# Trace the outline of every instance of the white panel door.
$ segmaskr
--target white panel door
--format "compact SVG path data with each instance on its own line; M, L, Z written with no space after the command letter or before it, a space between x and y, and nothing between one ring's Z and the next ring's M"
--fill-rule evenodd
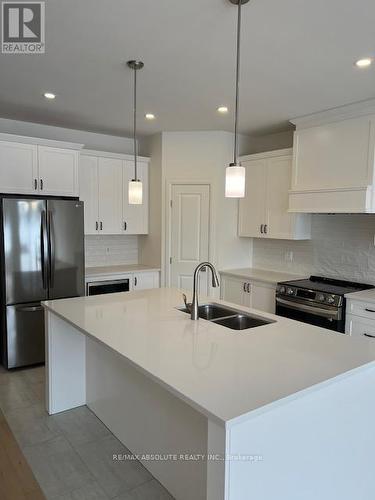
M159 287L159 272L145 272L141 273L134 274L133 281L133 290L143 290L157 288Z
M141 161L137 163L137 175L143 186L143 201L142 205L133 205L129 204L128 191L129 182L134 178L134 162L130 161L124 161L123 176L123 232L126 234L147 234L148 232L149 189L148 182L148 163Z
M208 260L209 254L209 221L210 189L208 185L173 185L172 190L171 223L170 228L171 255L170 274L170 286L188 290L192 290L193 282L193 274L196 267L200 262ZM208 292L207 271L201 273L200 286L200 292L205 295Z
M255 309L273 314L275 313L275 289L271 286L264 285L260 283L254 283L254 281L251 285L251 307Z
M28 144L24 144L12 142L0 142L0 193L28 194L33 194L38 192L39 187L38 178L37 155L37 146Z
M293 215L288 213L290 184L292 164L292 157L277 157L268 159L267 174L267 191L266 204L267 208L266 229L266 237L272 238L287 239L292 238L292 219Z
M79 190L80 192L79 197L84 203L84 226L85 234L97 234L99 230L99 219L98 178L98 157L81 155L79 171Z
M226 301L235 304L240 305L244 305L245 299L246 287L246 283L242 280L237 278L226 276L222 276L221 281L221 298Z
M100 234L122 234L122 220L123 168L123 164L122 160L110 158L98 158L99 202L99 230Z
M39 189L41 194L57 196L79 196L78 179L78 174L79 152L74 150L55 148L50 147L38 146L39 180Z
M252 160L243 163L243 166L246 167L246 188L245 197L240 200L239 217L239 236L258 237L262 235L261 230L262 226L266 223L266 190L267 168L267 160Z

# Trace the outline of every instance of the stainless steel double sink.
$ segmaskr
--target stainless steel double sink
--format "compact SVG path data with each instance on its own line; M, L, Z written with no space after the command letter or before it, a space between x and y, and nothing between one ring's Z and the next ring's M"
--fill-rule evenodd
M269 324L276 322L268 319L242 312L232 308L213 303L199 305L199 317L233 330L245 330ZM189 308L183 307L185 308L179 308L180 311L190 314Z

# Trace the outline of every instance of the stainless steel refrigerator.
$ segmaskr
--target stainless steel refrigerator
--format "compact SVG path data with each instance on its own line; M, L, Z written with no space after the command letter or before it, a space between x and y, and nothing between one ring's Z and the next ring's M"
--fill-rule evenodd
M43 362L45 358L44 335L44 312L40 302L44 300L80 296L84 295L84 234L83 203L77 200L57 199L35 199L4 197L1 200L1 243L2 247L1 258L1 297L2 363L7 368L14 368Z

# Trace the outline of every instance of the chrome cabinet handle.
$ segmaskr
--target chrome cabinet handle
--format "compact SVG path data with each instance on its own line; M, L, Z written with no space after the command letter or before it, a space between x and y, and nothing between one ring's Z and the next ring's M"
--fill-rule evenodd
M38 187L38 183L36 177L34 180L34 188L36 191Z
M375 310L370 309L366 308L365 307L365 311L368 312L375 313Z
M369 333L364 333L364 337L365 335L366 337L375 339L375 335L367 334Z
M99 228L99 226L98 221L96 221L95 226L97 232Z
M42 192L43 189L43 179L40 179L40 188Z
M100 230L103 230L103 224L101 220L100 223Z

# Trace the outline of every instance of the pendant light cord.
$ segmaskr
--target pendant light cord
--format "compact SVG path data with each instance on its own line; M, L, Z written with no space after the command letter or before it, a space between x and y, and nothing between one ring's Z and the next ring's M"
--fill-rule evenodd
M137 70L138 69L134 68L134 114L133 118L134 132L134 165L135 179L133 180L137 181L138 180L137 173L137 141L136 137L137 133Z
M242 4L242 0L238 0L238 10L237 33L237 51L236 74L236 91L235 110L234 145L234 165L237 165L238 161L239 152L238 129L239 100L239 92L240 70L241 44L241 24Z

